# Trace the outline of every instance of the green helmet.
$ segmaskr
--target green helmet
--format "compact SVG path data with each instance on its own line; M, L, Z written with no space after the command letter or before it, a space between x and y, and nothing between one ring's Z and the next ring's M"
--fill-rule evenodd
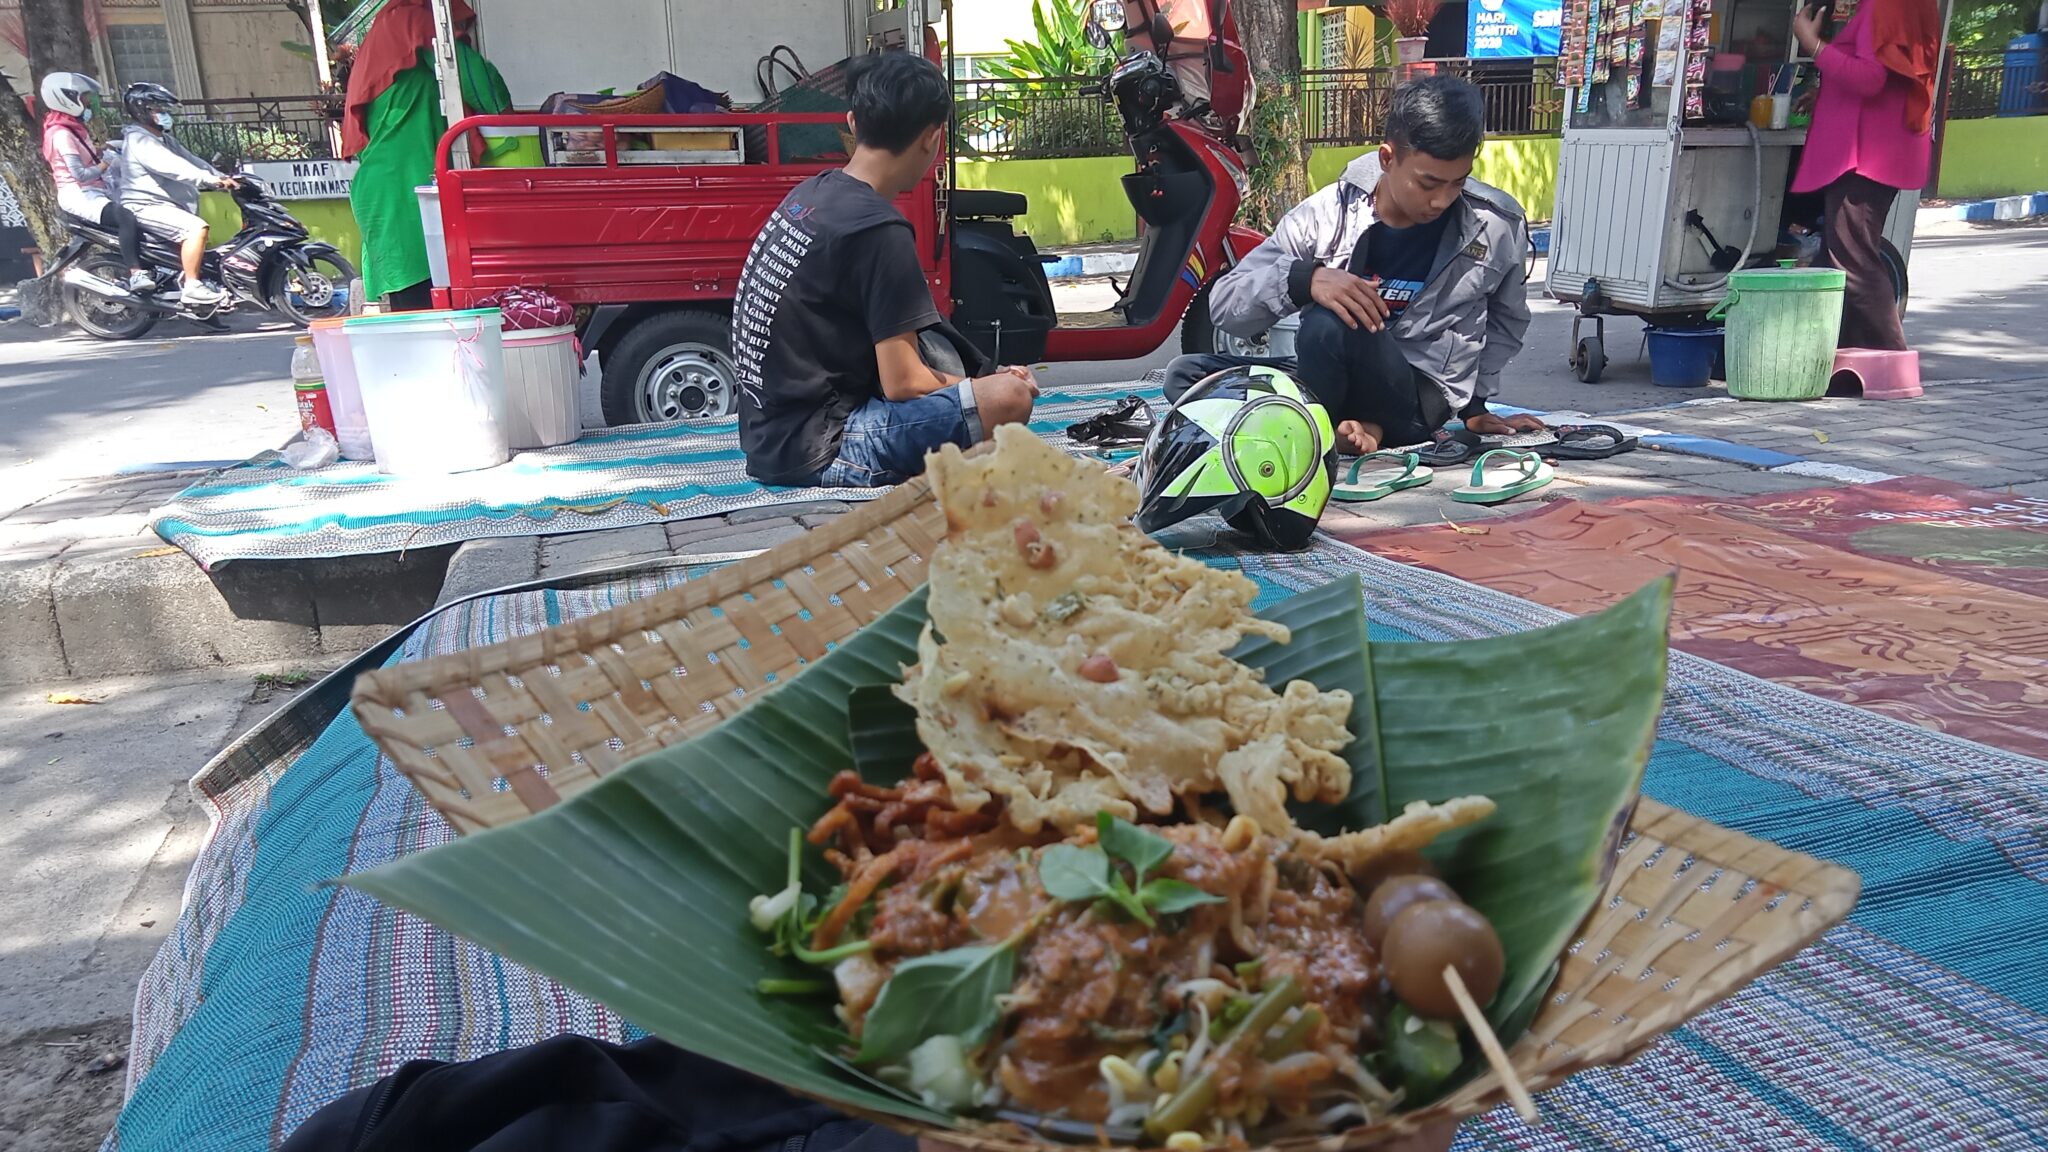
M1272 366L1238 366L1210 375L1189 389L1152 431L1133 476L1142 491L1137 523L1143 531L1154 532L1199 514L1213 512L1272 549L1293 550L1307 545L1331 496L1337 459L1335 434L1327 410L1286 373Z

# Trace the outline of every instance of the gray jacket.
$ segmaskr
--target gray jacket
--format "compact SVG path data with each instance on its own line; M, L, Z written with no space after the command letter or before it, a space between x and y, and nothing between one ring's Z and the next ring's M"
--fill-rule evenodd
M202 188L214 186L223 175L167 135L160 138L141 126L130 124L124 131L122 152L123 158L120 198L122 205L131 209L153 205L168 205L189 212L196 212Z
M1526 296L1526 228L1522 208L1508 193L1468 178L1425 286L1390 328L1408 363L1442 385L1453 410L1461 411L1498 393L1500 372L1521 348L1531 317ZM1353 161L1337 182L1308 198L1286 215L1270 237L1214 285L1210 304L1212 321L1233 334L1254 338L1308 304L1308 276L1318 267L1344 269L1364 232L1374 223L1373 193L1382 171L1377 151Z

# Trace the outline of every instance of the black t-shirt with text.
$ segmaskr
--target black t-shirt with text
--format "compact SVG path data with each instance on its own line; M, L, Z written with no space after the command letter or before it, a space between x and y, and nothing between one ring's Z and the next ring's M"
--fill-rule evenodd
M1352 254L1349 271L1362 278L1379 278L1378 292L1394 318L1400 316L1427 282L1446 228L1452 216L1452 212L1444 212L1433 221L1404 228L1394 228L1382 222L1371 225Z
M757 238L745 263L734 305L733 349L740 390L739 432L750 476L768 483L807 483L836 459L847 415L881 393L875 345L941 321L918 259L913 229L903 215L869 185L836 169L803 182L783 201Z

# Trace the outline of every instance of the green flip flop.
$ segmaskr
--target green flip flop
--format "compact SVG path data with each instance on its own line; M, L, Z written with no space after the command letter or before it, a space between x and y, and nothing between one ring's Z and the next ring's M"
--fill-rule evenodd
M1511 449L1494 449L1483 454L1474 462L1470 483L1453 490L1452 498L1459 503L1486 505L1502 503L1545 487L1554 479L1554 469L1535 452L1524 452Z
M1333 485L1332 498L1340 502L1366 502L1379 500L1393 493L1429 484L1434 478L1433 470L1420 466L1420 457L1415 453L1379 451L1355 459L1342 479ZM1362 477L1360 472L1368 461L1394 461L1402 464L1402 470L1379 469Z

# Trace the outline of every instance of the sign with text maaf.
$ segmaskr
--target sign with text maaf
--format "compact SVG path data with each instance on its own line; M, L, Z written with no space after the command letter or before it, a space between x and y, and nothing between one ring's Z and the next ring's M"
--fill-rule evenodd
M1468 56L1475 58L1500 58L1556 56L1561 50L1562 0L1471 0L1468 11Z
M265 181L270 186L273 197L281 200L348 199L350 183L358 165L353 161L319 160L254 162L244 163L242 170Z

